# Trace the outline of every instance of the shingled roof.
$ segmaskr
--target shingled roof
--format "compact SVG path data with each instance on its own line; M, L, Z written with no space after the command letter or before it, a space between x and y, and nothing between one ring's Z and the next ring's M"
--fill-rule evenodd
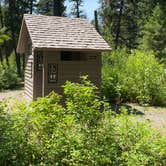
M37 15L25 14L23 18L22 26L21 29L18 43L17 50L20 54L25 52L25 44L27 36L29 35L32 42L33 49L62 49L83 50L87 50L108 51L112 49L109 46L90 23L85 19L81 18L69 18L65 17L49 16Z

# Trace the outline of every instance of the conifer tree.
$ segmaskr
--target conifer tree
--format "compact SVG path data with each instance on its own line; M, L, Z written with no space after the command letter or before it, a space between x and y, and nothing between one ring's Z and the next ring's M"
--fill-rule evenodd
M158 57L166 60L166 7L164 9L164 6L158 4L154 9L154 10L152 14L149 18L147 22L144 27L143 32L142 30L143 38L141 41L141 48L143 48L149 50L153 50L156 55ZM166 3L164 4L166 5Z
M39 14L48 15L64 16L65 16L65 14L66 6L64 4L65 0L39 0L37 7L37 11Z
M10 36L11 41L6 43L5 45L6 49L5 49L7 54L9 55L11 52L13 50L15 54L15 58L17 71L18 75L21 76L21 61L20 57L17 52L16 50L19 33L21 26L21 25L23 14L27 13L31 13L33 9L33 6L31 6L32 5L34 4L35 0L32 1L34 2L30 5L30 3L30 1L24 0L4 0L3 4L5 9L4 16L4 26L8 29Z
M64 16L65 14L66 7L64 5L64 0L54 0L54 7L53 5L54 12L54 16Z
M71 15L77 18L84 17L86 17L84 12L81 8L83 7L83 0L69 0L69 2L71 2L73 4L71 10Z
M101 5L100 12L102 18L104 31L106 38L112 45L116 50L119 47L126 47L130 49L135 48L136 48L137 44L137 36L138 32L137 21L137 17L138 4L137 0L109 0L103 1L104 0L100 1Z

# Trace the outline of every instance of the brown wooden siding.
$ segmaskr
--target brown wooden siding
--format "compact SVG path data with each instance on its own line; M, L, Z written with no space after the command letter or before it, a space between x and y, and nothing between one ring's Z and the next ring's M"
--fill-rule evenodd
M33 69L34 65L33 61L34 57L33 59L33 53L32 55L28 55L28 46L26 46L25 62L25 66L24 77L24 82L25 94L28 99L31 100L33 99L33 80L34 76ZM30 42L29 38L28 40L27 38L27 45L28 43L29 42Z
M49 93L54 90L55 91L58 93L62 94L63 89L61 87L66 81L67 80L75 82L79 82L80 80L80 76L84 75L88 75L90 80L96 85L100 88L101 84L101 55L98 53L88 52L84 53L86 57L96 56L96 59L88 59L88 57L86 61L61 61L60 58L60 52L55 52L49 51L51 52L44 52L43 55L45 56L44 61L44 68L45 72L44 77L44 86L45 88L44 95L50 94ZM57 83L48 83L48 65L49 63L53 63L58 64L58 79ZM40 74L35 68L36 74L35 76L36 80L36 87L35 85L36 93L35 97L41 96L42 76L41 72Z

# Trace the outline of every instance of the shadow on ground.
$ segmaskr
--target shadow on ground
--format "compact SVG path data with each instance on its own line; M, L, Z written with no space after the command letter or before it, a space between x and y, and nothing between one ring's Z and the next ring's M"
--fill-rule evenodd
M111 109L118 114L122 113L121 112L121 109L124 108L127 110L128 114L143 115L145 115L143 112L137 109L133 108L130 106L126 104L122 104L118 105L111 103Z

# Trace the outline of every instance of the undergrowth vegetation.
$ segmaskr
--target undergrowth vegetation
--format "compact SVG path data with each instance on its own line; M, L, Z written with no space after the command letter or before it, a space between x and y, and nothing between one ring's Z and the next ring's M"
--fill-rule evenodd
M144 122L134 115L128 115L125 109L121 108L122 113L118 115L111 111L108 103L102 102L96 93L97 88L84 77L83 78L82 83L75 83L67 82L64 86L64 92L66 97L65 102L65 107L60 104L61 96L55 93L52 93L44 98L40 98L32 102L28 105L23 103L19 103L9 110L7 105L7 101L0 102L0 165L42 165L40 166L49 165L87 165L91 166L96 165L150 165L165 165L166 161L166 139L153 131L148 122Z
M160 63L158 59L154 56L152 52L135 51L131 54L127 54L125 50L119 50L112 53L104 55L103 62L103 90L104 94L110 101L123 102L129 101L130 102L138 102L141 104L162 105L166 105L166 75L164 71L164 65Z
M16 70L10 69L12 68L4 69L0 68L0 90L5 89L12 89L17 87L18 86L21 79L20 79L15 71Z
M5 89L13 89L17 87L18 86L19 86L21 79L18 75L16 71L15 63L13 57L14 59L14 55L10 56L9 60L8 64L9 62L8 66L7 63L4 59L2 63L0 63L0 90Z

